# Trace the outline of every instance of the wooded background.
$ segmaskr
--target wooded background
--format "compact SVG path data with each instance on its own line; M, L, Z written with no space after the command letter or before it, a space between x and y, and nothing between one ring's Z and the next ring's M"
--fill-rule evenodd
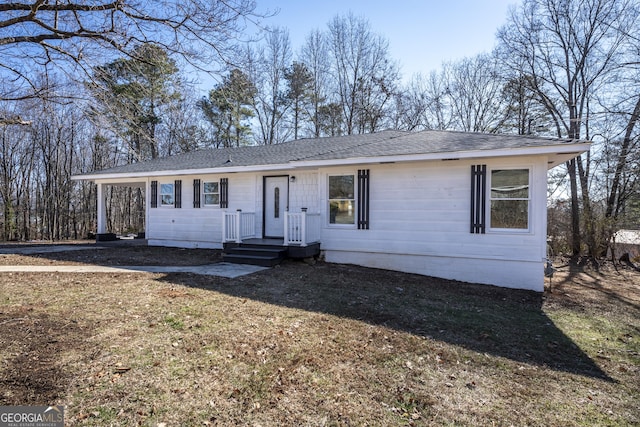
M513 8L498 33L495 51L446 63L438 70L403 78L398 62L390 56L389 41L362 16L336 15L323 30L310 31L302 46L291 46L287 28L264 27L257 38L254 30L270 17L258 14L254 0L93 1L41 0L0 5L0 240L55 240L84 238L96 229L96 190L94 184L70 181L72 175L197 149L258 144L275 144L298 138L377 132L384 129L415 130L431 129L534 135L595 141L592 151L551 172L549 194L549 233L553 253L603 256L615 230L640 227L639 159L640 73L640 3L629 0L525 0ZM108 229L119 232L143 232L144 207L139 189L112 189L108 192ZM206 92L193 82L204 75L212 82Z

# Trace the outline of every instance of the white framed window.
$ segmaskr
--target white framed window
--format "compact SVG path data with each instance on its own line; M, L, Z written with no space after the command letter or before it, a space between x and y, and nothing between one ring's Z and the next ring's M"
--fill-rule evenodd
M530 198L531 194L530 175L530 169L526 168L520 168L508 169L494 169L490 171L490 202L488 207L489 211L489 228L493 230L528 231L530 226Z
M204 181L203 184L203 194L204 202L205 206L219 206L220 200L219 182L215 181Z
M330 175L328 178L328 196L329 224L342 225L355 225L356 211L355 174L344 174L342 175Z
M160 194L161 206L174 206L175 202L174 183L160 183Z

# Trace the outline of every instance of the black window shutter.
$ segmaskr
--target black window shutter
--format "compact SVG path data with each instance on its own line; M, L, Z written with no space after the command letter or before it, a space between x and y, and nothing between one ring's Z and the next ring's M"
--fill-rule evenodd
M193 207L196 208L200 208L201 206L201 180L199 179L194 179L193 182Z
M158 204L158 181L151 181L150 207L153 208L157 208Z
M365 170L358 170L358 189L357 212L358 217L357 220L358 229L369 229L369 181L370 173L369 168Z
M487 169L486 165L472 165L471 170L471 205L470 222L471 226L470 231L472 233L484 234L486 227L486 179Z
M174 207L177 208L181 208L182 190L181 180L175 180L174 183L174 193L175 191L174 198Z
M220 187L219 189L220 193L219 197L220 201L220 208L228 208L228 178L221 178L220 181Z

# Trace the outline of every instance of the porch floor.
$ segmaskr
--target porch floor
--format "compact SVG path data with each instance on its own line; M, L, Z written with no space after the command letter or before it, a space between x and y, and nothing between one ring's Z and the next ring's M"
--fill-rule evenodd
M282 238L249 238L251 239L247 239L243 240L242 244L250 244L266 246L272 245L275 246L284 246L284 239Z

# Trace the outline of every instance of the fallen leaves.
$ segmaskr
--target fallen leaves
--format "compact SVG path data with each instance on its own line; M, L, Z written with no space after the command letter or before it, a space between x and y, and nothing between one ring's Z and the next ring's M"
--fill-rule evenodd
M63 334L54 338L65 352L51 362L68 370L67 385L60 396L69 396L69 417L78 425L276 425L490 425L493 420L506 425L573 425L589 418L580 412L586 406L598 411L598 420L611 424L633 418L635 381L638 372L631 360L635 337L624 335L628 330L613 334L601 356L589 351L589 356L619 382L611 383L540 363L541 354L553 353L558 360L569 359L561 352L572 349L559 337L545 334L554 325L539 306L517 298L515 306L507 297L512 292L459 284L444 284L416 276L319 263L313 267L289 264L240 280L204 278L193 275L75 275L48 282L46 308L34 275L5 278L1 321L45 313L64 327L71 318L79 319L84 332L71 341ZM488 313L501 322L506 307L518 312L510 321L518 323L521 315L534 314L513 340L523 347L512 346L508 329L472 323ZM451 322L452 307L474 315L470 321L463 315ZM23 330L30 322L8 322L0 327ZM2 355L20 355L20 349L11 348ZM493 293L502 294L495 307ZM33 309L17 312L19 305ZM569 337L581 346L578 335ZM611 406L616 415L605 415ZM332 282L341 273L343 281Z

